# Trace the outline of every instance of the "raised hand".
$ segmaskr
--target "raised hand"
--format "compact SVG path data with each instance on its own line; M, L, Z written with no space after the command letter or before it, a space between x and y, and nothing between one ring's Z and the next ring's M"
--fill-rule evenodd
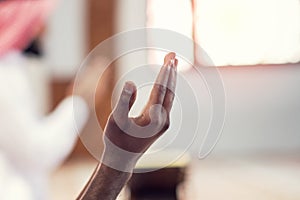
M177 70L176 70L178 62L175 53L170 53L165 56L164 63L159 73L155 82L148 101L140 116L133 118L127 116L135 100L137 91L133 82L127 82L124 86L120 98L115 108L110 116L106 127L104 131L104 136L105 150L102 161L104 164L121 171L131 171L139 158L169 127L170 110L171 110L175 94L174 93L176 85Z
M130 178L133 168L140 157L169 127L169 117L175 95L176 79L177 74L176 70L178 62L175 58L175 53L170 53L165 56L164 63L152 89L149 100L139 117L134 118L130 118L128 114L135 100L137 91L136 86L131 82L127 82L123 89L119 100L115 108L110 116L104 132L104 136L105 150L102 159L87 185L78 198L90 200L103 199L112 200L116 198L122 188Z

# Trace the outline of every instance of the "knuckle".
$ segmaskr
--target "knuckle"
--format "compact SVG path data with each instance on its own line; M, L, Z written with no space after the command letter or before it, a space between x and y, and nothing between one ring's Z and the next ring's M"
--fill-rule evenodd
M164 131L168 130L170 126L170 122L168 121L169 120L165 121L161 119L160 119L158 120L157 120L154 122L156 127L164 132Z
M166 131L170 126L170 120L169 116L166 113L162 112L164 113L159 113L154 117L151 119L152 122L155 126L156 127L164 131Z
M163 129L165 131L169 129L170 125L170 120L168 119L165 123Z
M161 119L160 121L159 117L153 117L151 120L155 127L159 127L161 123Z
M114 119L113 114L111 114L108 120L108 123L111 124L116 124L115 117Z
M165 86L161 84L157 84L156 86L159 93L165 93L166 91L166 87Z

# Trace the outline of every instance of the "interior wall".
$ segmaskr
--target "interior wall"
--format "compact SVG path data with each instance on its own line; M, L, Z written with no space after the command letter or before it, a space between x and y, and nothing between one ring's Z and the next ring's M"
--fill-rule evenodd
M254 66L244 67L235 67L221 68L220 70L224 83L227 99L227 108L225 125L222 137L217 148L220 152L226 151L235 152L243 151L246 152L262 152L269 153L273 151L286 152L300 151L300 94L299 90L300 80L300 64L289 64L285 65Z
M223 79L226 92L227 102L226 107L227 109L225 125L221 139L218 144L215 153L248 153L278 151L300 151L300 95L298 87L300 84L300 67L297 63L296 65L267 66L233 67L219 68ZM86 17L84 0L74 1L68 0L64 0L50 19L47 38L46 49L47 59L51 64L53 72L61 76L70 76L76 70L84 55L86 50L85 31L86 29L84 21ZM128 1L116 0L115 32L120 32L145 27L146 15L146 0L134 0ZM122 57L118 62L119 66L118 77L136 67L146 63L147 56L145 52L135 52ZM192 147L194 152L198 152L201 141L197 141ZM138 102L137 107L142 107L143 101ZM208 102L208 99L203 99L203 102ZM209 115L207 112L202 115ZM145 96L148 91L144 91ZM175 144L175 146L180 146L180 144ZM68 27L64 26L68 23Z
M228 67L220 68L220 72L223 79L226 95L226 117L225 124L221 139L214 151L215 154L231 154L283 152L300 152L300 92L299 88L300 82L300 64L292 65L268 65L270 66ZM146 12L146 0L125 1L120 0L116 2L118 7L116 32L127 31L145 26ZM146 63L146 52L134 52L122 57L119 61L119 77L129 71ZM198 152L200 147L201 141L195 141L191 148L193 152ZM203 102L209 102L209 99L203 99ZM180 143L174 145L174 147L180 147ZM209 113L200 113L203 115L209 115ZM142 101L136 103L140 104L145 103Z
M87 42L86 5L86 0L63 0L58 2L56 8L49 18L46 29L43 42L45 54L44 59L49 67L51 74L58 78L64 79L68 79L73 76L80 65L87 51Z

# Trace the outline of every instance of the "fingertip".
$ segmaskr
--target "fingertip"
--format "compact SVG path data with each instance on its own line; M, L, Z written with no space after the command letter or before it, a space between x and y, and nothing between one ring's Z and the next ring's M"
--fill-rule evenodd
M176 53L175 52L171 52L166 55L166 56L172 58L170 59L174 59L176 57Z
M176 53L172 52L171 52L167 54L164 59L164 66L166 66L170 64L171 60L174 60L176 56Z
M126 93L131 94L135 93L137 89L136 90L136 85L131 81L127 81L124 86L123 89Z

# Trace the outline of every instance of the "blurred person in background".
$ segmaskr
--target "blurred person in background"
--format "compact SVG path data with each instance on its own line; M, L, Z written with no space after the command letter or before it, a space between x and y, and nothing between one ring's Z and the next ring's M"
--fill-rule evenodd
M22 52L36 36L42 28L47 16L54 6L55 0L9 0L11 1L0 1L0 130L0 199L7 200L20 199L24 200L35 199L47 199L47 191L48 177L63 161L72 149L78 134L84 126L89 116L88 98L84 97L89 95L86 91L82 91L83 95L74 95L63 100L53 112L44 117L38 109L36 97L31 87L27 67L27 61ZM135 165L140 156L169 128L169 114L173 103L176 80L176 71L177 61L173 52L166 56L164 64L153 88L148 103L140 116L136 118L128 118L128 113L135 100L136 94L136 86L129 81L125 85L118 103L109 119L105 129L106 140L102 163L100 162L90 180L78 198L83 199L115 199L122 188L130 178ZM135 127L134 124L143 127L154 125L147 128L151 137L143 138L130 137L127 133L137 135L141 134L140 129L127 127ZM136 157L120 159L120 152L113 149L114 145L126 151L136 153ZM87 79L91 79L89 71L89 77L80 77L80 84L83 89L89 87ZM73 113L73 103L77 106L77 113ZM153 105L160 105L159 109L153 109ZM127 128L120 127L120 122ZM151 117L156 119L152 124ZM95 95L102 95L100 91Z
M22 52L38 34L42 28L47 17L54 6L56 1L52 0L10 0L0 2L0 199L6 200L19 199L47 199L47 190L48 178L52 171L58 167L70 153L77 138L77 132L83 128L88 118L88 107L84 99L78 95L69 97L63 100L52 113L44 117L38 106L36 95L31 87L30 80L28 73L28 63ZM73 113L73 101L78 105L75 125Z

